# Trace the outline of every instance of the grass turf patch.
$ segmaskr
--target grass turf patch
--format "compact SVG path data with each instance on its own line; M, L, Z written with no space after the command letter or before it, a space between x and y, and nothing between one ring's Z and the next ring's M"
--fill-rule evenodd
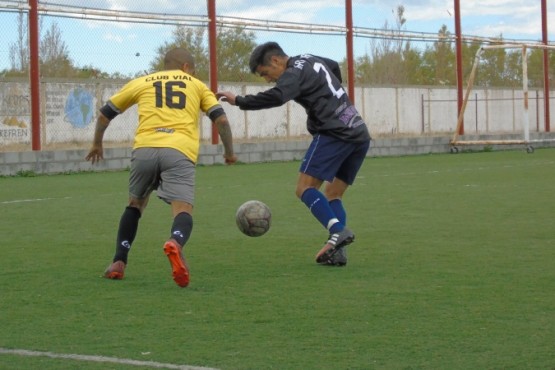
M185 251L191 268L191 287L179 289L171 278L171 270L162 249L171 225L170 207L153 197L142 219L123 282L100 278L113 255L117 223L127 201L127 172L0 178L1 245L0 274L0 347L70 354L93 355L230 369L385 369L554 368L555 298L552 293L555 276L555 236L553 229L555 150L548 149L529 154L521 152L502 152L367 159L356 182L344 198L349 225L356 234L356 242L348 248L349 263L344 269L316 266L314 256L328 235L294 194L299 162L198 167L194 230ZM248 199L260 199L272 208L272 229L260 238L248 238L237 230L234 218L236 208ZM134 366L0 355L0 369L25 368L60 369L126 369Z

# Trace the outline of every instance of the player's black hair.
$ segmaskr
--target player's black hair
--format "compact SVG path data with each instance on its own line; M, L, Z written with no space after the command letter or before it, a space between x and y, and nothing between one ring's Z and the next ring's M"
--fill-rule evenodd
M256 73L257 66L264 66L269 65L271 57L274 56L286 57L287 56L281 47L277 42L266 42L266 43L258 45L251 54L249 64L250 69L253 74Z

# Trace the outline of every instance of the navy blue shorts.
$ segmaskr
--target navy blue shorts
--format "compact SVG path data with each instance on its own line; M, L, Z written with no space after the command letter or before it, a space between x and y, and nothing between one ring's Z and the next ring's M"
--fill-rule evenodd
M304 157L299 171L320 180L331 182L335 177L343 181L349 185L352 185L361 166L367 154L370 145L370 141L362 142L346 142L330 136L322 135L315 135Z

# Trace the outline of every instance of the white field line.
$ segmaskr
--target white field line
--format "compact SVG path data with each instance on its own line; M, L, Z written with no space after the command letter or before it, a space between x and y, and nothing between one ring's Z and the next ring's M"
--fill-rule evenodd
M4 201L0 202L0 204L9 204L18 203L35 202L51 200L64 199L71 199L71 197L64 197L62 198L44 198L28 199L24 199L14 200Z
M143 361L128 359L123 359L111 357L88 355L68 354L60 354L49 352L34 351L21 349L12 349L0 348L0 355L2 354L15 355L27 357L46 357L58 359L67 359L81 361L104 363L111 363L146 367L162 369L193 370L218 370L213 368L201 367L185 365L180 365L147 361Z

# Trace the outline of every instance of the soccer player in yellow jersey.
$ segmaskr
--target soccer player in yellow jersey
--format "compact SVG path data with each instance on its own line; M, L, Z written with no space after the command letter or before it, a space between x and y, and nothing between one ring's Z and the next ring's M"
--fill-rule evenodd
M183 254L183 248L192 233L195 177L195 167L199 150L199 115L201 111L207 114L216 126L223 145L225 164L234 164L237 159L233 150L231 129L226 114L212 91L202 82L193 76L195 71L194 58L186 49L176 48L167 52L164 59L164 70L137 78L129 82L100 109L92 146L86 158L94 164L103 158L103 136L111 120L133 105L138 104L139 121L134 140L129 180L129 202L121 217L117 234L116 249L112 264L105 270L104 277L112 279L122 279L127 265L128 254L136 235L140 218L146 207L151 193L156 189L158 197L171 205L173 220L170 237L162 247L170 262L174 281L181 287L189 285L189 270Z

